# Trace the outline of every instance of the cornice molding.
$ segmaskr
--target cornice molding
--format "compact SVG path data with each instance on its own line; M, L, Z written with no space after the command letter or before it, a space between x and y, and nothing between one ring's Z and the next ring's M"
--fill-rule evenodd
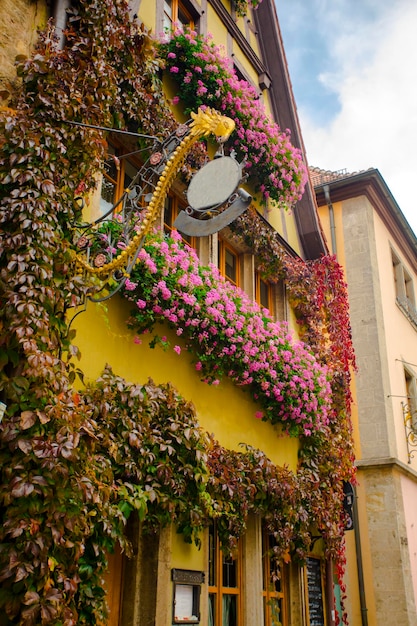
M369 471L377 469L384 469L391 470L395 469L415 482L417 482L417 471L412 468L398 459L393 457L384 457L380 458L376 458L364 460L356 460L355 465L358 470L365 471Z
M324 193L324 186L328 186L331 203L342 202L360 196L365 196L385 225L397 245L401 250L413 271L417 273L417 239L395 200L381 175L377 169L370 169L348 177L326 182L315 187L317 202L320 207L327 204Z

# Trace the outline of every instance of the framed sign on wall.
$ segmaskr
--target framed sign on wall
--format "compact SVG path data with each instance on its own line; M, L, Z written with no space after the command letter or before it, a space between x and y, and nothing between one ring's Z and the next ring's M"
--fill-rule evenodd
M204 572L190 570L172 569L173 593L172 624L200 624L200 606L201 586L204 581Z

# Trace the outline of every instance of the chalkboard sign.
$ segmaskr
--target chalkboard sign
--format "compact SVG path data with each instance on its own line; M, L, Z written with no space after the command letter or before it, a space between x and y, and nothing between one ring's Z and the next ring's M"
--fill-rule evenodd
M309 615L309 622L310 626L325 626L325 622L323 602L323 593L321 569L321 562L319 558L307 557L306 570L307 580Z

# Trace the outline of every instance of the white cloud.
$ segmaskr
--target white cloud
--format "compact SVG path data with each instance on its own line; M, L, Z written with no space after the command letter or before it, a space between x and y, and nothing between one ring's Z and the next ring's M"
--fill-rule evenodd
M339 104L339 111L323 124L323 113L319 118L312 102L297 103L309 163L326 169L337 170L345 168L352 172L373 167L378 169L413 229L417 234L417 196L414 183L417 178L417 4L414 0L401 0L394 3L383 0L367 0L358 3L346 0L314 0L317 29L309 32L309 37L318 37L318 44L321 48L325 37L327 59L323 59L322 67L331 68L317 73L317 79ZM292 76L290 50L290 71L296 92L297 76ZM282 1L277 3L279 18L282 7ZM304 70L309 71L307 59Z

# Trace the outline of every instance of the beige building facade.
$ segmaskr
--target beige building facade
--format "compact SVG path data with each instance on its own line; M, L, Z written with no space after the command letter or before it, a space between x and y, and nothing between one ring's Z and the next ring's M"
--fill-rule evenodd
M375 168L360 173L328 172L312 168L311 172L315 186L321 220L333 252L344 267L348 288L353 339L358 367L354 392L355 432L357 459L356 528L346 536L349 548L347 587L350 623L365 626L392 624L411 626L417 625L417 423L416 419L417 335L417 240L379 172Z

